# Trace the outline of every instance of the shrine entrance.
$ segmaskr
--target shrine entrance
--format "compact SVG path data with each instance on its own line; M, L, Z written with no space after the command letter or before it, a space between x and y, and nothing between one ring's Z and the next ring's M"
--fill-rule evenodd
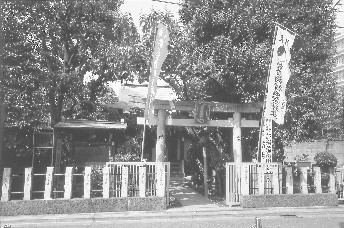
M172 145L170 143L166 143L167 134L166 127L170 126L181 127L211 127L232 128L232 144L234 159L235 163L242 163L242 147L241 143L242 133L242 128L259 128L260 126L259 120L250 120L242 118L242 113L260 113L264 103L256 103L236 104L232 103L210 102L178 101L173 101L155 100L153 106L155 110L157 110L158 115L151 119L149 124L157 126L157 131L156 146L152 156L153 160L161 162L169 161L173 162L177 156L183 163L185 157L185 151L181 151L186 146L182 144L184 144L184 140L180 140ZM166 116L168 111L174 111L195 112L195 119L175 119L170 116ZM234 113L232 118L220 120L214 120L210 119L210 112ZM143 117L137 117L137 124L144 125L145 121ZM172 150L175 150L175 154L172 156Z

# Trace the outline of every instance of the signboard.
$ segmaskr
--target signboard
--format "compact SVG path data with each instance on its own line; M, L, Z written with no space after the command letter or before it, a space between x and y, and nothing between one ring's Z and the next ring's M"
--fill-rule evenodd
M209 124L210 120L210 113L211 103L209 102L200 102L200 101L195 103L195 113L194 117L195 123L204 124Z

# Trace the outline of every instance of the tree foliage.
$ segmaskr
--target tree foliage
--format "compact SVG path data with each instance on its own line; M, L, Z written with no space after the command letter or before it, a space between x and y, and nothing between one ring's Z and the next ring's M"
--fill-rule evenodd
M132 20L129 16L120 14L118 9L122 1L96 0L64 0L62 1L5 1L4 6L4 64L6 77L2 79L1 88L6 92L3 98L8 105L9 112L8 119L8 125L26 125L37 126L43 123L53 125L64 117L89 118L97 118L96 112L101 111L98 99L113 92L105 86L106 82L128 77L137 70L135 63L136 44L139 37Z
M290 65L291 77L287 87L287 111L284 125L274 126L275 132L275 149L280 150L284 145L294 141L300 141L320 139L322 127L331 127L338 122L339 113L336 97L335 80L331 75L333 50L332 43L334 36L334 11L331 7L331 2L318 0L306 1L281 0L273 1L264 0L250 1L194 0L196 1L186 1L180 11L182 26L170 19L166 19L167 15L152 14L145 20L152 21L163 21L168 24L171 34L171 45L168 56L162 69L161 77L171 84L182 100L202 100L239 103L264 101L265 90L268 77L275 22L284 26L297 33L292 52L292 59Z
M315 155L314 159L316 163L318 166L327 168L330 167L336 167L337 163L337 159L333 154L326 151L324 152L320 152Z
M286 123L282 126L278 126L276 133L278 139L285 142L315 139L321 137L321 129L333 116L334 112L335 92L334 87L335 81L330 74L332 65L331 58L333 54L332 42L334 35L334 12L329 1L294 1L288 0L268 1L264 0L256 1L222 1L218 0L210 1L200 0L186 3L181 11L184 24L194 27L193 34L199 47L203 49L204 60L211 59L214 67L211 77L205 78L205 84L206 90L211 100L241 103L251 101L263 101L270 60L270 54L273 41L274 21L298 33L292 51L292 60L290 64L291 72L291 78L287 88L288 102L288 108L286 116Z

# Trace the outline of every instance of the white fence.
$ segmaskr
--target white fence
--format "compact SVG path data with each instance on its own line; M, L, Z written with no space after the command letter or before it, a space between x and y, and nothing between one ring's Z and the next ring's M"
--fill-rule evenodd
M282 163L242 163L238 164L230 162L226 162L226 205L240 204L241 195L264 194L293 194L298 193L302 194L313 193L334 193L338 194L339 199L343 199L343 191L344 169L339 169L335 170L330 168L329 173L325 174L320 172L320 167L313 167L312 171L306 167L302 167L298 169L294 169L291 167L285 167L282 169ZM325 178L326 180L321 180Z
M46 173L40 174L34 174L32 168L25 168L25 174L12 174L12 168L5 168L3 174L2 192L1 201L7 201L17 199L21 200L42 199L51 199L62 198L66 199L77 198L88 198L101 197L105 198L116 197L149 197L153 196L166 197L167 206L169 202L169 187L170 171L170 162L161 163L149 162L144 163L138 162L109 162L103 167L84 167L80 168L72 167L66 167L64 174L54 173L54 167L47 167Z

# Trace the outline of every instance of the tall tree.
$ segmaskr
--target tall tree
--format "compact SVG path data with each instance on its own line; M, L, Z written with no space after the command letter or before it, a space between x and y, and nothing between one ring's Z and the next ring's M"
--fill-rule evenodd
M200 57L204 64L213 66L210 74L203 73L202 83L205 89L206 97L215 101L236 102L240 103L251 101L257 102L264 100L265 86L268 75L275 23L276 22L294 31L298 34L292 50L292 60L290 64L291 72L291 78L287 87L288 105L285 125L276 127L276 137L286 143L293 141L311 140L321 138L321 128L333 122L335 110L335 79L331 76L333 48L332 44L335 26L334 11L331 5L331 1L309 0L302 1L284 0L270 1L266 0L252 1L247 0L241 1L229 1L215 0L211 1L197 0L195 1L186 1L181 10L182 21L187 28L191 28L192 36L198 44L195 52L203 53Z
M97 100L107 91L103 83L130 76L132 72L137 70L135 63L135 56L136 44L139 37L131 18L119 13L120 0L65 0L61 1L4 1L4 64L6 73L1 82L1 90L6 91L4 99L9 105L8 125L29 125L36 126L44 123L52 126L61 120L62 116L69 117L77 116L84 117L83 111L94 112Z

